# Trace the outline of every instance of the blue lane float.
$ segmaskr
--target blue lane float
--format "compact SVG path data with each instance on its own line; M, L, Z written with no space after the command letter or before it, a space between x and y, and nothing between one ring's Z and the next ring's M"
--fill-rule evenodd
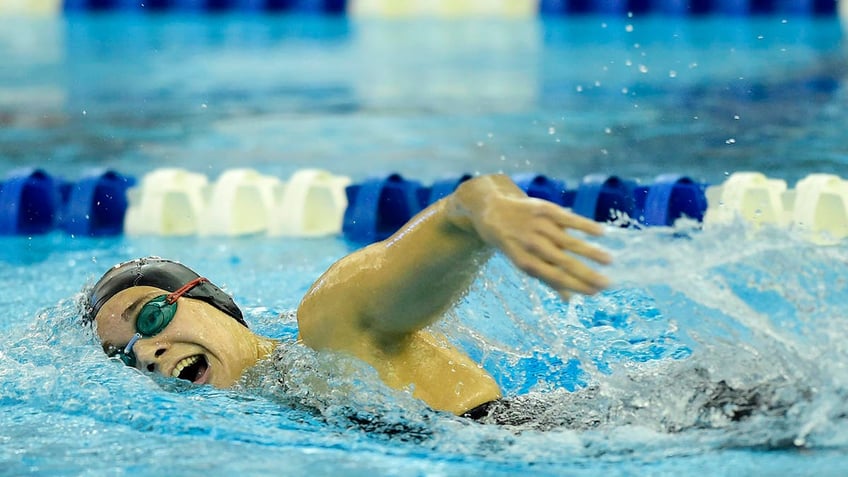
M40 169L21 169L12 171L0 185L0 235L26 235L43 234L53 230L61 203L61 184L46 172Z
M134 184L134 180L111 171L92 171L77 182L70 182L54 177L40 169L21 169L10 172L0 186L0 235L31 235L48 233L58 227L70 234L86 236L120 235L123 231L124 216L127 206L127 189Z
M361 243L370 243L387 238L423 208L421 202L421 182L405 179L399 174L391 174L384 177L374 177L360 184L351 185L346 188L348 203L343 222L343 234L351 241Z
M136 179L108 171L92 171L75 183L63 185L63 205L59 222L59 227L71 235L90 236L108 236L123 234L125 214L128 206L127 195L127 190L135 184Z
M637 14L650 12L674 15L688 15L719 14L729 16L741 16L779 14L806 15L831 15L836 12L837 2L830 0L540 0L539 12L543 15L605 14L609 15L633 13Z
M584 177L575 194L571 207L574 212L585 217L601 222L607 222L626 217L634 217L634 192L636 185L635 181L625 180L613 175L609 176L597 174Z
M638 188L634 194L637 209L641 211L637 219L646 226L672 226L675 221L684 216L697 221L702 221L708 206L705 193L707 184L698 183L688 177L674 174L659 175L651 186Z
M335 14L345 13L347 9L347 0L342 0L64 0L63 7L65 11L113 10L150 12L167 10L190 12L239 11L248 12L285 12Z

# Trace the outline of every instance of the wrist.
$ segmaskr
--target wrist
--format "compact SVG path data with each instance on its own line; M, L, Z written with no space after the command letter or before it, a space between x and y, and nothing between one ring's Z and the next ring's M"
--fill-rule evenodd
M452 195L448 197L447 210L447 218L452 225L463 231L474 234L481 238L485 235L485 224L490 213L500 207L500 205L513 199L526 197L525 193L506 175L487 175L474 178L461 184Z

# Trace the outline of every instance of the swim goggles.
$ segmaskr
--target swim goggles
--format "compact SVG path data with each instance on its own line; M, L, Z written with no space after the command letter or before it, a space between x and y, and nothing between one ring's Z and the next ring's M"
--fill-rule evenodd
M136 367L137 360L133 350L135 343L140 339L154 336L162 332L172 320L177 310L177 300L183 295L196 286L209 280L203 277L199 277L190 281L172 293L158 296L145 303L140 310L136 319L136 332L124 348L113 353L109 357L118 357L126 366Z

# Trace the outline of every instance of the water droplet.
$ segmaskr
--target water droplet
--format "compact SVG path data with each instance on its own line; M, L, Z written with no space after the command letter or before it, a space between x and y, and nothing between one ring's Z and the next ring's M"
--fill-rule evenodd
M581 85L577 85L576 88L576 90L578 93L583 92L583 86Z
M648 72L648 69L646 65L641 65L640 63L639 67L639 71L644 74Z
M739 120L740 118L740 116L739 115L735 115L732 117L736 120Z
M483 141L479 141L475 144L477 144L477 147L482 147L484 146L484 142Z
M82 110L82 115L85 116L87 115L87 111L86 110Z
M628 32L633 32L634 28L632 24L629 24L625 26L625 31Z
M548 130L548 134L551 135L555 134L556 132L555 128L553 127L549 127Z
M671 78L676 78L677 76L677 72L674 70L670 70L668 76Z
M487 137L491 139L494 136L492 132L488 132L490 133L487 133Z
M606 134L610 134L612 133L612 129L610 127L606 127L604 130L604 131Z
M736 142L735 138L730 138L726 140L725 143L730 145L731 144L735 144Z
M202 103L200 107L202 108L200 109L207 109L208 107L209 106L205 103Z
M621 90L622 94L628 94L629 91L627 87L623 87Z

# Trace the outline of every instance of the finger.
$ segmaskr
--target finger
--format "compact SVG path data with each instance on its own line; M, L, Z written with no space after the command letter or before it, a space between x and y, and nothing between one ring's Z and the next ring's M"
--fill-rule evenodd
M587 258L604 265L612 263L612 256L606 251L601 248L586 241L575 237L569 234L562 229L552 224L548 224L539 228L537 231L553 242L553 246L560 250L566 250L570 252Z
M604 226L597 222L588 218L579 215L567 209L551 204L554 210L549 210L550 216L557 224L561 228L568 228L581 231L590 235L597 236L603 235L604 231Z
M523 251L511 255L516 266L529 275L542 281L552 288L560 292L567 290L585 294L595 294L602 288L585 280L585 276L573 269L582 266L584 271L593 272L573 258L571 259L574 263L565 268L555 264L547 262L534 255Z
M597 289L606 288L609 284L608 279L604 276L564 251L552 241L541 239L537 239L526 245L526 250L548 264L558 268L568 274L577 277L582 281Z

